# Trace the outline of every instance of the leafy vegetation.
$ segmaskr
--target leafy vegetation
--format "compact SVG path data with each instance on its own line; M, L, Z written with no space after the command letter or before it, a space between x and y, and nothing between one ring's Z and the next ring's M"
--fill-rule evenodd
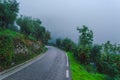
M83 27L84 28L77 28L77 30L78 30L80 34L79 38L78 51L78 55L77 53L78 58L82 64L89 64L90 59L88 58L91 56L89 56L92 45L93 41L93 34L92 30L89 30L88 27L87 28L84 24Z
M116 80L114 79L119 80L120 78L120 56L119 49L119 45L114 44L116 45L114 45L109 42L111 41L107 41L104 45L103 43L102 50L104 51L101 51L101 57L97 64L97 67L99 72L107 74L111 79Z
M67 51L68 58L69 56L70 63L70 67L72 76L72 80L105 80L105 75L104 75L97 73L93 74L95 73L91 73L87 71L86 72L85 66L80 64L79 61L77 61L72 53L68 52Z
M76 45L71 39L67 38L63 39L64 40L60 39L56 39L56 46L58 46L58 47L63 49L67 51L74 51L76 49Z
M3 31L1 28L0 33L0 71L10 67L16 65L25 61L34 57L38 55L45 50L44 45L39 43L39 42L32 40L28 38L24 35L20 33L6 29L6 30L4 29ZM37 49L35 47L36 45L40 47ZM17 53L22 50L23 53ZM25 53L24 53L25 51L23 50L30 50L28 51ZM17 52L16 54L15 51L17 50L20 50L18 51Z
M8 35L12 38L21 37L21 38L26 36L24 35L19 33L8 29L0 29L0 35Z
M34 19L30 17L24 17L22 16L17 19L17 14L19 11L19 3L15 0L0 0L0 33L0 71L4 70L5 69L18 64L32 58L36 56L42 52L46 50L44 46L44 45L48 43L48 41L51 37L50 33L46 28L41 25L42 22L38 19Z
M9 65L12 61L12 59L14 56L13 51L14 47L13 46L13 42L11 37L7 35L0 35L0 65L4 65L2 66L5 67Z
M19 10L19 7L18 9L19 5L16 0L0 0L0 27L5 28L7 28L9 24L14 24L14 22L17 16L17 14Z
M21 30L20 28L21 33L22 33L28 36L32 39L36 38L36 40L40 40L43 42L41 43L47 44L48 40L51 38L50 33L49 31L44 28L46 27L41 26L41 22L42 23L39 19L34 19L30 17L28 17L24 16L26 17L22 16L21 17L17 19L17 24L20 26Z
M69 51L73 53L68 53L68 55L70 55L74 57L77 61L77 63L79 62L79 65L77 65L78 66L81 64L82 64L85 70L90 73L90 74L87 75L91 75L91 71L92 73L92 75L96 75L96 73L100 73L106 75L105 77L104 75L105 79L106 80L120 80L120 45L115 44L111 44L110 41L108 41L104 44L100 45L96 44L93 44L93 34L92 30L89 30L84 24L82 28L77 28L77 29L79 32L80 33L78 45L74 43L71 39L56 39L56 45L60 48L66 50L64 51ZM72 71L73 74L71 75L74 77L78 77L75 75L81 75L82 72L80 72L81 70L76 68L72 67L73 70ZM87 76L86 74L86 77L82 77L83 79L81 80L86 80ZM94 80L94 79L96 80L100 80L92 77L91 79ZM71 61L70 63L72 64L73 62L73 60L69 60ZM78 80L81 78L76 78L74 79ZM73 64L75 65L73 65L71 66L75 66L77 64ZM75 74L74 71L75 71L77 72ZM77 71L75 70L79 70Z
M34 30L34 25L33 21L31 17L20 17L22 18L18 18L17 23L20 27L21 28L21 32L27 35L30 35Z
M45 51L44 50L44 45L47 44L49 39L51 39L51 37L50 33L45 27L41 25L42 22L38 19L33 18L24 16L17 18L17 15L19 11L19 3L15 0L0 0L0 47L0 71L13 65L15 65L21 62L31 58L39 54L39 52ZM120 80L120 45L115 44L111 44L109 40L105 43L101 45L95 44L93 44L93 32L86 26L84 24L82 28L79 28L78 26L77 30L79 33L79 40L78 44L75 44L72 40L68 38L62 39L57 39L56 42L56 46L64 50L69 51L68 53L70 60L71 64L71 68L72 72L73 80L80 80L78 79L85 80L104 80L104 76L106 80ZM100 73L104 74L106 75L97 74ZM18 24L20 28L19 30L18 28ZM17 22L17 26L15 25Z

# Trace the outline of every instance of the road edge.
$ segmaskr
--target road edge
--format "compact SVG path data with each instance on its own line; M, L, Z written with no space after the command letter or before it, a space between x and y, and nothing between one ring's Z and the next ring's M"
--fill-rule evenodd
M41 54L33 58L22 63L15 66L4 71L0 72L0 80L1 80L19 71L27 67L33 63L41 59L45 56L47 51L45 53L41 53Z
M66 76L67 80L71 80L71 74L70 65L69 58L67 54L67 52L65 52L66 58L66 62L67 60L66 65Z

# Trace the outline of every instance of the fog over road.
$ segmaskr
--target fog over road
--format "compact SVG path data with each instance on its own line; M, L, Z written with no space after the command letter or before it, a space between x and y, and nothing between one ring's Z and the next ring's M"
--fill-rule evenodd
M65 52L54 47L49 47L48 50L42 58L43 59L40 59L27 67L26 67L19 71L6 78L2 79L5 80L70 80L68 63L67 56L66 57Z

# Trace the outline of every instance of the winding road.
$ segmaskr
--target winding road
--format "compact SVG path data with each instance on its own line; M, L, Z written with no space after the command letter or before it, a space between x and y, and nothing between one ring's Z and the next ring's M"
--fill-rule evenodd
M8 76L1 80L70 80L69 66L68 59L64 51L61 50L57 48L50 46L48 46L48 48L47 52L45 52L44 56L40 57L37 61L35 61L31 64L28 66L27 66L16 72L15 73Z

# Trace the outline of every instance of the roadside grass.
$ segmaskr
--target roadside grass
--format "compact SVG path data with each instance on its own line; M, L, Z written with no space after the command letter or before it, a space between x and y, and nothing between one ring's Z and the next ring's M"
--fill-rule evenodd
M69 52L67 52L67 54L69 58L70 64L70 68L71 72L72 80L105 80L105 75L97 73L91 73L87 72L83 65L82 65L75 59L73 54Z

